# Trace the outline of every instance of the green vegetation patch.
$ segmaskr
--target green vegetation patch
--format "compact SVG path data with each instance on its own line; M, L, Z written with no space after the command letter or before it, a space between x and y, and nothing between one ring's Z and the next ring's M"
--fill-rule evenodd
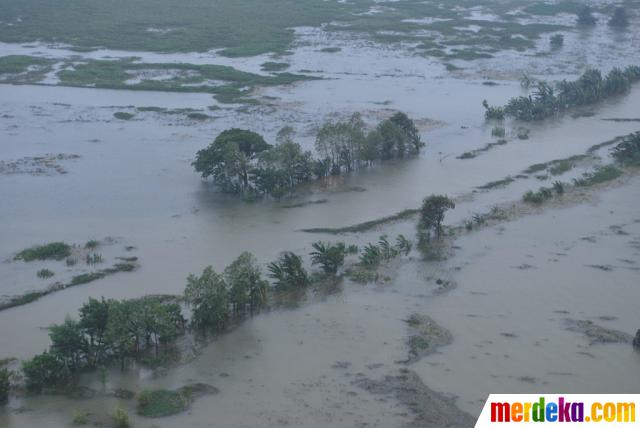
M566 161L561 161L555 164L549 168L549 172L554 176L561 175L567 172L573 168L573 164L569 161L565 160Z
M186 410L189 406L189 399L180 391L162 390L151 390L143 391L139 394L138 399L137 413L142 416L149 417L164 417L180 413Z
M611 149L611 154L616 161L622 165L640 165L640 131L626 136L623 141Z
M515 180L511 177L506 177L506 178L499 180L493 181L481 186L476 187L482 190L486 190L505 186L513 182Z
M341 15L366 10L364 6L337 2L320 2L316 0L271 0L267 2L260 0L191 0L187 3L177 0L140 0L132 1L114 0L92 1L62 0L52 2L45 0L0 0L3 25L0 25L0 41L20 43L38 40L71 44L79 48L104 48L135 51L174 52L207 51L211 49L224 49L221 54L229 56L248 56L271 52L284 53L294 37L293 26L318 26Z
M490 21L469 18L469 7L479 3L462 2L459 8L444 7L441 0L405 0L369 13L374 3L368 0L338 1L298 0L271 0L266 3L260 0L191 0L186 4L177 0L156 0L80 2L76 0L60 0L53 3L46 0L0 0L4 20L12 25L0 25L0 41L21 43L37 40L72 44L74 50L83 51L98 47L134 51L177 52L204 51L222 49L220 53L229 57L250 56L271 52L286 54L294 39L296 27L319 27L325 23L328 31L347 33L369 38L379 43L412 43L419 46L418 53L452 59L471 60L491 57L494 52L507 49L523 50L532 48L540 34L565 30L564 26L545 24L519 24L508 13L522 6L521 0L510 0L498 2L482 2L483 11L498 15L498 20ZM438 18L435 22L420 22L415 20L422 17ZM321 52L338 52L339 47L324 47ZM434 40L448 49L434 48Z
M316 228L302 229L303 232L314 233L340 234L345 233L351 233L368 231L384 224L405 220L411 218L421 211L418 209L406 209L398 213L392 215L346 227L334 228Z
M0 75L5 74L18 74L25 73L32 67L45 67L51 64L51 60L32 56L22 55L9 55L0 57Z
M38 278L45 279L47 279L52 277L56 274L54 272L48 269L45 268L40 270L37 273Z
M142 416L154 418L168 416L180 413L188 409L192 401L202 396L219 393L219 390L211 385L203 383L193 383L184 386L176 390L171 390L163 389L142 391L138 397L137 413Z
M550 16L557 15L561 13L576 14L581 11L584 6L584 3L573 1L562 1L555 3L548 3L536 2L524 8L523 12L535 15Z
M201 65L181 63L155 63L151 64L135 62L135 57L118 60L91 60L84 63L74 65L72 69L65 69L58 72L61 85L70 86L138 90L185 92L206 92L214 94L218 101L228 103L241 101L257 86L273 86L290 84L299 81L317 79L316 77L286 73L278 73L266 76L240 71L232 67L212 64ZM138 111L168 112L167 110L157 107L142 107ZM145 78L145 76L155 74L156 78ZM140 81L130 80L138 77Z
M591 172L584 173L582 177L574 180L575 185L583 187L590 186L601 183L613 180L619 177L624 173L613 165L607 165L597 168Z
M135 117L135 115L131 113L125 112L117 112L112 115L117 119L124 120L130 120Z
M485 114L486 119L499 119L505 116L528 122L542 120L556 115L575 107L591 105L613 96L627 93L633 84L640 81L640 66L629 66L623 69L614 68L604 76L599 69L588 69L576 81L569 81L563 80L554 84L543 81L532 82L527 77L525 87L535 84L530 95L511 98L504 107L490 107L487 102L483 100L483 105L486 109Z
M187 118L191 119L192 120L197 120L199 121L211 119L211 116L208 115L203 113L197 112L187 113Z
M587 154L582 154L580 155L574 155L561 159L557 159L542 163L534 164L530 166L523 171L524 174L533 174L539 172L548 170L553 175L560 175L574 167L576 162L582 161L591 157Z
M22 260L26 262L37 260L63 260L71 254L71 246L63 242L53 242L48 244L33 247L23 250L16 255L14 259L17 260Z
M261 69L264 71L274 72L275 71L281 71L286 69L290 67L288 63L274 62L266 62L261 65Z

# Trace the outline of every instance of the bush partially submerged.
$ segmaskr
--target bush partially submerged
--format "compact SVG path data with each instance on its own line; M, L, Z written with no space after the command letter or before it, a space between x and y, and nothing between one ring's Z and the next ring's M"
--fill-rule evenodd
M48 269L45 268L40 270L37 273L38 278L45 279L46 279L50 278L54 276L54 272Z
M48 244L33 247L20 251L15 257L16 260L23 260L26 262L37 260L46 260L50 259L57 260L63 260L71 254L71 247L67 244L63 242L53 242Z
M189 405L189 399L180 391L174 391L161 389L159 390L147 390L140 393L138 399L137 413L142 416L149 417L161 417L173 415L185 411Z
M112 417L115 428L129 428L131 425L129 421L129 417L127 411L120 407L117 407L112 415Z
M558 181L555 181L552 188L540 187L538 191L534 191L528 190L523 196L523 201L529 203L537 205L541 204L547 200L553 197L554 192L559 195L564 193L564 184Z
M136 115L126 112L117 112L112 115L117 119L124 120L130 120Z
M575 186L582 186L580 187L590 186L601 183L613 180L621 176L623 172L617 168L613 165L607 165L595 169L594 171L585 173L583 174L582 178L574 179Z
M640 132L636 132L628 136L611 150L611 155L616 161L622 165L640 165Z

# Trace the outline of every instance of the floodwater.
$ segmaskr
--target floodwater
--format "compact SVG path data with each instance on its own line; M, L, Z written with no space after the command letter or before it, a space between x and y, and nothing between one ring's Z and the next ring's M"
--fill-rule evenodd
M285 249L306 253L315 239L339 239L359 244L376 239L381 233L414 235L414 223L403 222L365 233L336 237L300 233L300 228L347 226L418 206L422 197L435 192L463 198L446 222L457 223L500 202L518 200L524 191L547 183L533 178L519 180L504 189L473 193L474 187L518 173L530 165L585 152L590 146L640 129L638 122L610 122L602 118L635 117L640 109L640 89L588 109L592 117L564 117L532 125L528 141L510 137L508 143L463 161L455 156L491 143L491 126L484 123L481 100L497 105L522 92L517 80L499 80L497 86L483 85L484 78L506 74L487 61L472 69L473 78L452 78L434 61L369 43L332 39L320 30L298 29L299 45L289 59L292 71L308 69L327 79L262 90L259 94L277 98L276 108L256 107L242 113L233 108L212 111L213 120L200 123L157 113L137 113L132 121L115 120L112 113L146 106L205 109L217 103L207 94L181 94L0 84L0 160L7 161L46 154L76 154L78 159L59 161L68 173L47 175L16 174L0 175L0 294L16 294L43 287L32 266L10 260L17 251L35 244L59 240L81 244L90 239L116 238L113 253L132 245L141 268L53 294L27 305L0 312L0 357L26 358L44 350L49 342L45 326L62 321L91 296L122 298L161 293L182 293L186 276L212 264L218 271L247 249L265 265ZM396 401L373 396L351 383L358 372L377 379L404 366L406 326L403 320L415 312L427 314L453 333L454 343L410 366L434 390L458 396L459 407L476 416L488 392L574 391L579 392L631 392L637 389L640 358L627 344L590 345L582 334L565 329L565 318L584 319L633 334L640 324L634 305L638 297L638 251L628 243L639 236L637 178L584 203L511 222L460 238L453 258L436 266L418 260L418 253L402 263L386 286L344 284L340 292L296 309L261 314L210 344L192 362L156 375L145 371L109 372L106 388L178 387L194 381L210 383L220 389L220 394L199 399L188 413L152 422L157 426L380 426L398 426L410 419L410 413ZM270 201L247 203L218 193L192 171L193 154L229 126L246 127L265 134L270 141L281 126L292 125L304 147L313 148L312 129L326 119L361 111L371 123L397 109L419 120L427 147L419 158L359 172L325 188L313 187L294 202L326 198L328 203L289 209ZM101 397L81 401L45 396L14 400L0 414L0 426L68 426L74 410L110 413L120 400ZM429 274L445 270L459 286L448 294L434 296ZM633 40L616 45L618 66L632 61ZM588 64L608 70L610 52L583 57ZM511 77L533 61L509 54ZM168 60L192 62L220 59L212 55ZM331 54L319 52L321 47L339 45L343 51ZM245 61L247 71L254 71L263 58ZM551 70L557 75L575 73L574 66ZM163 58L135 53L146 61L167 61ZM600 271L589 264L614 265L611 271ZM629 235L613 233L612 225L621 225ZM134 402L119 402L134 415ZM15 52L0 44L0 52ZM100 389L93 378L85 380Z

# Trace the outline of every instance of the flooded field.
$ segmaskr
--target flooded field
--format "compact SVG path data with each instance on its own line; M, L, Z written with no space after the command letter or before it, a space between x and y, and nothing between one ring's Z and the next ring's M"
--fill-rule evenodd
M49 347L49 326L74 315L90 296L120 299L156 295L182 295L188 275L210 266L220 272L245 250L255 255L263 271L283 250L308 255L315 241L341 241L362 246L382 235L416 237L416 215L368 229L338 234L306 232L302 229L347 227L418 208L424 196L443 193L456 200L456 208L446 214L445 224L458 229L449 236L449 253L438 261L426 260L417 248L380 268L382 281L362 285L344 277L331 292L318 293L291 307L265 310L203 344L189 336L180 341L181 361L158 369L135 363L123 371L116 365L81 377L82 397L17 392L0 411L0 427L70 426L75 412L88 412L92 424L108 423L116 406L125 409L133 426L247 427L262 426L339 427L472 426L489 392L524 392L634 393L640 380L640 355L629 343L640 324L637 308L640 261L640 179L632 166L613 182L587 189L576 188L539 207L523 209L522 194L561 179L565 184L610 161L609 146L593 147L640 130L640 84L628 92L536 122L506 121L504 138L497 138L481 104L502 105L527 91L520 82L523 73L545 80L575 79L588 67L604 70L637 64L640 39L635 12L628 31L618 33L606 25L607 2L595 13L600 24L591 30L574 30L575 12L547 15L516 14L519 25L546 23L565 27L563 52L549 52L549 39L556 30L544 32L525 50L497 50L488 58L443 60L419 51L409 36L435 29L406 29L393 45L369 34L340 31L339 21L295 25L288 54L261 52L253 56L224 55L216 46L202 51L124 49L114 42L108 48L78 50L69 45L0 38L0 57L12 55L46 58L51 68L35 78L0 85L0 296L6 298L44 290L95 270L93 254L101 255L95 265L103 269L128 259L136 268L114 272L0 312L0 356L12 369ZM317 127L359 111L369 127L398 111L412 117L426 146L416 158L395 160L305 185L289 198L248 201L222 192L193 171L193 156L227 128L253 129L272 143L282 126L292 126L296 142L313 151ZM181 83L166 90L133 90L90 83L65 85L57 72L91 60L123 61L134 56L138 74L128 74L127 86L150 80ZM172 390L196 383L212 385L217 391L197 397L183 413L153 420L136 414L136 399L116 392L163 388ZM184 84L217 87L225 82L206 75L195 83L166 64L219 65L253 76L248 88L238 86L231 104L209 90L184 90ZM15 260L24 248L58 240L72 244L77 263ZM465 32L479 32L483 21L502 22L513 13L464 4ZM517 214L463 230L473 216L511 204ZM260 80L279 78L263 64L286 62L286 72L305 77L290 84ZM405 18L407 25L437 25L457 17L426 13ZM527 172L534 165L578 156L584 156L556 175L550 166ZM424 333L429 352L412 354L416 330ZM375 17L396 2L351 12ZM139 66L163 64L165 74ZM401 392L410 387L416 396Z

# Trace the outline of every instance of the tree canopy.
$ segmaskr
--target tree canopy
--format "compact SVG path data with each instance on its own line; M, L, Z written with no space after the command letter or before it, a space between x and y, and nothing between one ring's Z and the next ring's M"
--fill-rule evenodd
M300 184L325 177L353 171L360 167L372 165L376 161L417 155L424 144L414 123L406 114L400 112L381 122L369 132L361 116L358 112L345 120L325 123L316 131L315 148L319 157L315 158L310 151L304 151L300 145L294 141L294 130L289 126L282 128L276 137L277 143L273 146L269 144L257 133L236 128L224 131L208 147L197 152L193 165L203 178L211 177L222 191L232 193L269 195L277 199L291 192Z
M435 232L436 237L440 237L442 232L442 223L447 210L455 208L455 202L445 195L432 195L424 199L420 211L420 216L419 227L428 233L432 230Z

